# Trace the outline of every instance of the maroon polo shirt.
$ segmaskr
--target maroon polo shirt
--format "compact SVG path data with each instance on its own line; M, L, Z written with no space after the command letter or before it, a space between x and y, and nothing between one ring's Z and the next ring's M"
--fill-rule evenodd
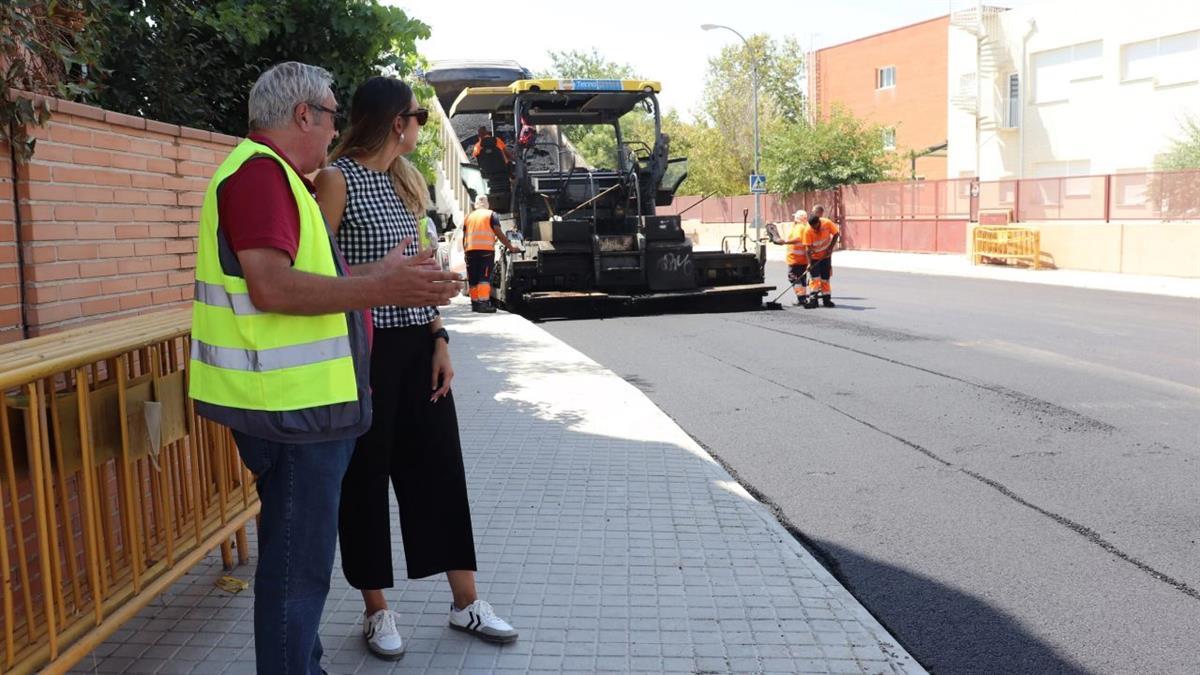
M294 261L298 249L300 226L298 208L283 170L273 158L260 157L249 160L223 182L218 199L219 222L233 252L259 248L269 248L284 251ZM315 195L316 188L296 167L284 153L263 135L251 133L249 139L271 148L295 170L310 193Z

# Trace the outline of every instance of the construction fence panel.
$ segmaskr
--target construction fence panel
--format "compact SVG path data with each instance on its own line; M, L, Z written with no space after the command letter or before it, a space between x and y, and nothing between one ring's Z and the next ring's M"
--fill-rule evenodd
M252 476L241 463L229 430L196 416L187 394L190 308L109 321L0 347L0 592L2 596L0 670L7 673L64 673L211 551L220 547L227 566L232 566L231 539L236 539L239 562L247 562L245 524L258 513L259 503Z

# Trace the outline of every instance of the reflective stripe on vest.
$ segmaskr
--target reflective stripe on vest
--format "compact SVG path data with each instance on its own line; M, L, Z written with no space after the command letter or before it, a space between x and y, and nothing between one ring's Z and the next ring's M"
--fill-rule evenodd
M286 411L308 409L358 401L358 391L347 314L340 312L308 316L279 314L254 307L245 278L226 273L221 264L217 191L221 183L252 158L267 156L280 164L298 209L300 232L292 268L311 274L330 277L339 276L334 247L317 203L296 171L268 146L245 139L221 163L208 186L201 210L196 266L189 395L196 400L231 408L259 411Z
M349 340L345 337L336 337L315 342L270 349L256 350L215 346L193 339L191 354L192 358L214 367L241 371L262 372L302 366L317 362L352 356Z
M492 229L492 211L487 209L477 209L468 215L464 227L464 251L478 250L493 251L497 239Z
M194 297L195 301L211 306L228 308L238 315L252 315L261 313L253 304L248 293L231 293L223 286L196 280L194 287Z

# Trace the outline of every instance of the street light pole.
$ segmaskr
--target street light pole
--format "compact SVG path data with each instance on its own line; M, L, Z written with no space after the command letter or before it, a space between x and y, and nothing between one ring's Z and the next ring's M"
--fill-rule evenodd
M754 157L754 175L760 175L760 147L758 98L759 80L757 62L757 58L745 37L736 30L728 26L712 24L702 24L701 29L707 31L717 29L724 29L734 33L743 43L751 57L752 77L753 127ZM761 193L754 192L754 222L756 243L761 240Z

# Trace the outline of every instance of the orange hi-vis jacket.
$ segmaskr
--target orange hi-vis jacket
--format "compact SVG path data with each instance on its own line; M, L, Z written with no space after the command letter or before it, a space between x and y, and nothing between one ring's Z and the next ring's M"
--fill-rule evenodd
M467 216L464 226L464 251L493 251L496 240L496 237L492 229L492 223L493 211L486 209L476 209Z
M810 229L807 223L800 223L793 223L787 236L787 241L796 241L799 243L787 244L786 253L786 263L790 266L808 265L808 260L803 241L806 232Z
M835 235L839 234L840 230L836 224L830 220L821 218L819 231L807 225L803 237L804 245L814 249L812 256L813 261L828 258L832 253L831 245Z

